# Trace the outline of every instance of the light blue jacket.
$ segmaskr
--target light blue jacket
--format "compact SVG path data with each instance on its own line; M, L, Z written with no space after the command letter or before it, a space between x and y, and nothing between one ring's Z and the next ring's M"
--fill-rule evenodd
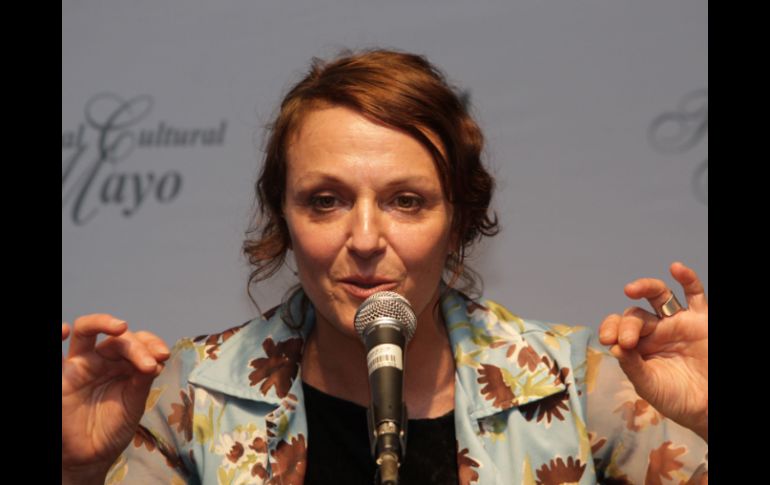
M679 484L706 473L704 459L708 445L695 434L665 418L637 396L615 360L596 340L591 328L542 323L518 317L490 300L477 304L456 291L449 291L440 301L456 361L455 412L459 479L462 484L503 484L622 483ZM302 484L306 463L306 450L313 438L307 434L300 366L303 343L315 321L312 306L301 319L300 298L294 298L291 303L223 333L178 341L162 374L154 381L136 437L109 471L106 484ZM280 317L288 310L302 327L293 332Z

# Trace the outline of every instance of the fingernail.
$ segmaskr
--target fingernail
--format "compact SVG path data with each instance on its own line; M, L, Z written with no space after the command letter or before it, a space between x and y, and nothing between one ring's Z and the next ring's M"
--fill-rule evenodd
M146 358L142 359L142 364L146 366L153 366L153 368L156 364L156 360L151 357L144 357Z
M633 339L633 333L631 332L625 332L627 333L623 333L621 337L624 342L626 343L630 343Z
M115 328L116 328L127 322L119 319L113 319L110 323L111 326Z
M154 344L152 347L155 352L163 354L169 354L169 350L164 345L158 344Z

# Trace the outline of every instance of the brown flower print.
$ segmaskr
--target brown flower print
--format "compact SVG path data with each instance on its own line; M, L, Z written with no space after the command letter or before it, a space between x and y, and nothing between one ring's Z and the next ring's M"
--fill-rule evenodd
M261 438L258 437L253 440L249 446L250 448L258 453L267 453L267 442ZM251 468L251 477L258 477L264 480L267 476L267 471L262 463L257 462Z
M508 341L504 340L498 340L489 344L489 349L493 349L507 345L508 345ZM512 352L509 347L509 353L513 353ZM514 345L511 345L511 347L515 347L515 343Z
M644 428L645 426L658 424L660 420L660 414L650 404L643 399L639 398L634 401L626 401L614 411L620 412L626 424L627 429L637 432Z
M599 451L607 442L607 437L599 437L596 433L592 432L588 432L588 437L591 444L591 449L592 455L596 455Z
M267 443L260 437L256 437L248 447L258 453L267 453Z
M506 357L509 358L513 355L516 349L516 344L512 344L508 349L506 353Z
M304 435L300 434L296 437L291 439L291 443L282 440L271 454L275 461L273 468L273 476L268 483L274 485L302 485L304 480L306 465L307 450Z
M267 477L267 472L263 465L261 463L257 463L252 466L252 467L250 471L252 477L256 476L263 480Z
M524 368L528 368L530 372L534 372L540 362L539 355L529 346L523 346L519 352L517 362L520 367Z
M477 482L479 475L473 468L477 468L481 465L469 456L467 456L469 451L467 447L458 453L457 463L458 465L458 479L459 485L468 485ZM458 447L459 449L459 442Z
M566 463L561 457L558 457L536 471L537 478L536 483L539 485L558 485L566 483L574 483L579 482L585 470L586 464L581 464L580 460L569 457Z
M303 342L301 338L292 338L275 344L272 338L268 338L262 344L267 357L253 360L250 364L255 370L249 374L250 384L254 386L261 382L260 390L265 396L271 387L275 387L275 392L280 398L284 398L290 389L292 381L298 371L298 362Z
M226 456L228 460L229 460L233 463L235 463L242 457L244 453L244 449L243 445L239 442L235 442L229 451Z
M157 441L155 437L145 427L140 425L135 434L133 440L133 445L138 448L144 445L147 450L151 452L155 450L157 446Z
M138 448L144 445L148 451L152 452L156 449L164 456L166 463L169 467L177 470L185 476L189 476L190 472L181 457L174 449L168 447L161 442L145 427L141 425L138 428L133 441L134 446Z
M267 453L268 450L266 441L260 437L256 437L248 447L258 453ZM264 467L263 464L258 462L252 466L250 471L252 477L257 476L262 479L265 479L267 476L267 472Z
M675 459L679 456L683 454L687 451L684 447L674 448L671 441L666 441L659 447L650 452L649 462L645 479L645 485L663 485L662 476L670 481L673 477L669 473L682 468L683 463Z
M515 404L515 397L510 389L504 381L501 369L497 366L486 364L482 364L478 371L480 376L476 381L481 384L486 384L481 390L486 400L494 400L493 405L502 409L507 409Z
M570 369L567 367L560 368L556 362L551 362L548 356L543 356L542 361L548 369L549 374L554 375L557 379L557 383L567 384L567 376L569 375Z
M180 433L184 433L185 441L192 441L193 419L194 388L190 387L189 389L190 393L189 396L182 390L180 390L180 396L182 404L171 403L171 407L173 411L168 417L168 422L169 426L176 424L177 428L176 431Z
M540 423L544 418L549 425L554 418L562 421L566 420L561 411L569 412L568 399L569 401L568 391L566 390L520 406L519 408L527 421L531 421L537 413L537 418L536 422Z
M206 349L206 353L210 359L215 360L218 358L218 353L221 345L243 328L243 327L250 322L248 321L240 325L226 330L220 333L208 335L201 335L192 340L196 343L205 339L204 346Z
M531 421L537 413L537 418L536 422L541 422L544 418L549 425L554 418L564 422L565 418L561 411L569 412L569 396L568 392L569 384L567 384L567 388L563 391L530 403L520 406L520 409L527 421ZM542 356L542 361L548 369L549 374L555 376L557 384L566 382L567 375L569 374L569 368L559 368L556 362L551 363L550 359L546 356Z

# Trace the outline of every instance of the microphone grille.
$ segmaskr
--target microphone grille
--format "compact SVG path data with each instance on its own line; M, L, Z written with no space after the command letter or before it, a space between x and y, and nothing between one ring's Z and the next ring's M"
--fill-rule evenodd
M382 291L373 294L364 300L356 312L354 323L357 332L363 341L368 327L381 318L391 318L403 324L406 342L410 341L416 329L416 316L408 301L400 294L390 291Z

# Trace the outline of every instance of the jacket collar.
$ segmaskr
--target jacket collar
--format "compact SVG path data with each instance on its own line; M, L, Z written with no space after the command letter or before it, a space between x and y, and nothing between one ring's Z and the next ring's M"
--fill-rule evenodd
M300 376L300 363L305 340L316 321L313 306L308 304L303 312L304 293L298 292L287 302L269 311L261 318L255 318L243 326L241 330L219 345L218 354L204 359L189 375L189 382L232 396L279 406L286 397L297 399L296 382ZM284 321L290 313L292 322L299 323L299 329L292 329Z
M456 385L462 386L468 413L472 418L481 419L509 408L532 403L566 390L564 376L556 364L553 353L547 346L545 336L547 329L542 323L524 319L512 314L502 306L490 300L485 301L483 306L456 291L449 291L442 300L442 311L448 329L456 366Z
M487 300L482 306L454 290L448 290L442 298L441 308L448 330L456 365L456 385L462 386L471 417L479 419L512 407L524 405L563 391L567 388L552 355L544 343L545 327L538 322L525 320L512 314L496 303ZM304 293L298 292L289 302L246 324L236 333L225 340L218 339L218 353L205 358L189 375L189 382L233 396L279 406L287 397L295 402L302 388L297 382L301 375L300 363L305 340L314 324L315 316L312 305L308 305L302 320L302 304ZM294 321L302 324L298 330L292 330L283 322L288 311Z

